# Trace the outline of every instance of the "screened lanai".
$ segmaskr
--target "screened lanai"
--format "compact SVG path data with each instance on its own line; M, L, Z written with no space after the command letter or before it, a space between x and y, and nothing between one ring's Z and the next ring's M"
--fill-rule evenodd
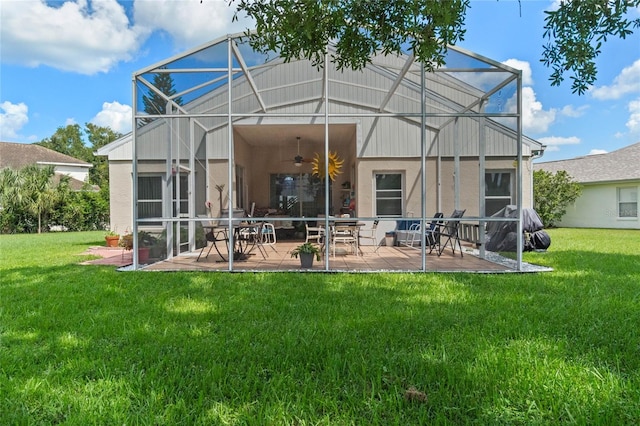
M435 212L442 212L446 223L455 210L465 211L459 233L467 255L485 259L484 230L487 223L510 220L490 216L509 203L517 206L519 218L522 206L531 206L531 160L542 146L521 134L521 72L458 47L449 47L445 66L429 71L408 52L401 55L377 56L361 71L337 70L332 62L330 45L325 66L319 69L306 60L285 61L275 52L266 55L255 52L241 34L226 36L136 72L133 77L134 117L130 166L133 232L151 240L151 260L141 259L134 249L134 267L177 259L215 262L218 270L260 270L270 256L257 247L248 259L217 253L219 247L197 260L203 248L213 244L205 238L214 226L226 226L228 232L220 246L232 247L243 234L231 231L236 224L271 224L279 245L289 251L306 238L307 226L330 229L335 220L348 218L368 233L376 222L374 237L360 243L358 252L333 254L331 244L319 244L324 255L314 270L325 271L344 270L344 256L386 256L382 246L406 251L419 261L407 262L407 271L427 271L435 258L423 233L409 248L397 243L398 230L410 223L427 230ZM521 270L521 240L514 269ZM450 250L436 257L461 255ZM522 235L521 221L515 218L518 234ZM263 263L249 264L254 258ZM142 247L142 238L134 241Z

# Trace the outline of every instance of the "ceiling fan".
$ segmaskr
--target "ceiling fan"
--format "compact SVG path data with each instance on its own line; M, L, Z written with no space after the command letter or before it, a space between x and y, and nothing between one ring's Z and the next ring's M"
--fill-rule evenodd
M303 158L300 154L300 136L296 137L297 141L297 154L294 158L294 165L297 167L301 167L304 161L305 162L311 162L314 160L310 160Z

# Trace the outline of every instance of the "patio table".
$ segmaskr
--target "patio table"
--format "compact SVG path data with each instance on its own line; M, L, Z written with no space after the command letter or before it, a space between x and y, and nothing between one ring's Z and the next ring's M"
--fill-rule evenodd
M255 247L256 241L254 234L243 232L244 231L254 229L259 225L255 224L242 223L232 225L233 233L233 238L234 246L232 251L234 260L246 260L248 256ZM213 242L215 249L224 262L228 261L229 245L229 236L228 227L224 225L204 225L203 228L208 229L215 233L220 232L224 232L224 238L220 239L215 239ZM227 257L225 257L218 246L221 241L225 242Z

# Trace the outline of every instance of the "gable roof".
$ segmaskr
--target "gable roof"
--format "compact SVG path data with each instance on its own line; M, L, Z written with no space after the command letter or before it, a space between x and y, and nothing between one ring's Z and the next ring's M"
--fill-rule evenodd
M75 158L55 151L35 144L29 144L6 142L0 142L0 169L5 168L19 169L32 164L45 165L60 165L73 166L85 168L91 168L92 164L79 160Z
M544 170L553 173L563 170L567 172L574 180L580 183L591 183L632 180L640 180L640 142L636 143L609 153L584 156L572 159L537 163L534 164L534 170Z

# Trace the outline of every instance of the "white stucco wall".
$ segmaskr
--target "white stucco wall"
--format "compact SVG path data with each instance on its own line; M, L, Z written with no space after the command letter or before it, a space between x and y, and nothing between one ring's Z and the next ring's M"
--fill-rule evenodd
M617 188L622 187L633 187L640 188L640 182L628 182L626 183L611 183L583 185L581 195L574 204L568 207L566 213L557 225L563 227L592 228L640 229L640 221L638 217L634 218L618 218L618 209Z
M87 167L82 167L67 165L69 166L63 165L55 165L55 172L58 174L69 176L74 179L84 182L88 182L89 170Z

